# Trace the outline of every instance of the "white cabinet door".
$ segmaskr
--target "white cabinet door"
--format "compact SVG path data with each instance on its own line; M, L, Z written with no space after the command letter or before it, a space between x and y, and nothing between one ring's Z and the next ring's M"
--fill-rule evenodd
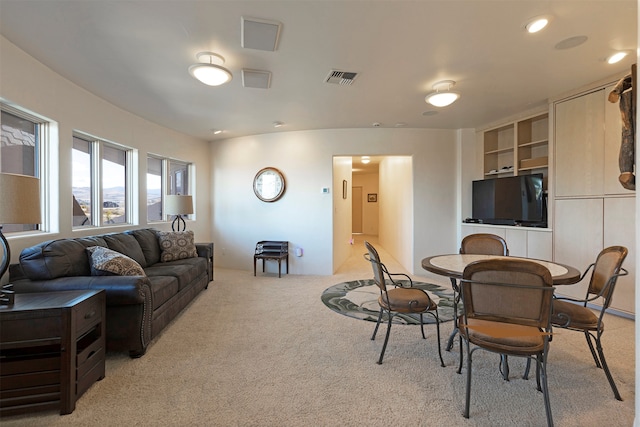
M617 283L613 298L612 307L619 310L630 313L634 313L635 293L635 285L634 280L636 272L635 258L636 254L635 239L636 234L635 213L635 198L631 197L623 198L611 198L605 199L604 206L604 247L613 246L624 246L629 250L629 254L624 262L623 267L629 271L629 275L619 279Z
M555 197L574 196L591 196L603 195L604 134L604 114L605 96L604 89L555 104L555 193Z
M530 258L552 261L553 258L552 233L551 231L546 231L528 230L527 235L527 256Z
M506 240L509 251L509 256L527 257L527 230L522 228L511 227L506 229Z
M583 272L589 264L593 263L603 247L603 198L595 198L591 199L575 199L555 200L555 216L553 230L554 261L572 266ZM579 298L584 298L589 280L585 280L579 284L556 287L556 293Z

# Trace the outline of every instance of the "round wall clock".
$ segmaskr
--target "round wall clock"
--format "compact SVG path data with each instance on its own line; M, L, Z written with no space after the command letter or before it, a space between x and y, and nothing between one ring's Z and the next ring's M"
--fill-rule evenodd
M285 191L285 179L282 173L277 169L272 167L268 167L260 170L256 175L253 182L253 186L254 192L259 199L265 202L274 202L281 198Z

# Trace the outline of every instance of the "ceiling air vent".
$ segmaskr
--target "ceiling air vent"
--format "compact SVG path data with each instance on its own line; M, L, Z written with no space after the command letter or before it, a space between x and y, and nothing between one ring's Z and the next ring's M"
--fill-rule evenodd
M332 70L326 78L325 81L326 83L342 85L351 85L357 76L357 73L353 72L347 72L335 70Z

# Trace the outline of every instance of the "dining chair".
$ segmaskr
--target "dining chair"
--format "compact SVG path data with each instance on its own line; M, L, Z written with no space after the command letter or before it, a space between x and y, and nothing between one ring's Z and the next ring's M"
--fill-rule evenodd
M601 339L604 332L604 325L603 318L606 310L610 305L618 277L628 275L628 271L621 267L628 253L627 247L619 246L612 246L604 249L599 253L594 263L590 264L582 276L581 281L591 269L591 275L585 298L577 299L566 297L555 297L553 302L552 323L554 327L583 332L595 363L597 367L603 369L616 399L623 401L606 362ZM594 302L602 304L600 308L595 312L587 305Z
M509 252L506 241L501 237L493 234L485 233L478 233L468 235L463 238L459 251L460 254L470 254L491 255L508 256ZM454 312L458 315L458 304L460 300L460 290L456 279L450 278L454 294ZM454 324L454 330L450 336L447 343L446 350L450 351L453 346L453 340L457 330ZM461 374L462 360L462 348L460 348L460 364L457 372Z
M410 314L419 314L422 336L425 340L423 314L428 314L434 318L436 325L438 350L441 366L445 366L442 356L440 344L440 322L437 304L424 290L413 287L413 281L408 275L401 273L390 273L386 267L380 260L378 252L369 242L364 241L368 252L364 254L365 259L371 263L374 275L374 281L380 292L378 302L380 309L377 321L371 340L375 340L376 335L384 314L386 312L388 322L385 340L377 363L382 364L383 359L390 333L393 318L397 313ZM409 286L396 279L393 277L404 277Z
M530 261L518 259L494 259L473 262L465 268L461 282L462 298L464 302L463 315L459 317L460 336L465 346L467 357L467 375L464 417L469 419L473 355L475 351L481 349L502 355L523 357L536 362L537 389L543 393L547 422L549 426L553 425L548 388L546 364L548 355L551 330L551 307L553 295L552 277L548 269L541 265Z
M501 237L493 234L485 233L477 233L475 234L470 234L463 238L459 253L462 254L474 254L497 255L508 256L509 252L506 241Z

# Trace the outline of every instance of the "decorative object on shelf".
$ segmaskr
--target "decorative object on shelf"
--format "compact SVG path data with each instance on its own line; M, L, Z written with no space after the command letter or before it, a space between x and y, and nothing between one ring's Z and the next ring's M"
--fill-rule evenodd
M0 246L2 249L3 257L0 266L0 281L8 269L11 258L10 248L7 240L2 231L2 224L40 224L41 220L40 205L40 186L38 177L5 173L0 173Z
M165 211L167 215L176 215L172 223L172 230L175 231L181 231L186 230L186 223L182 215L194 214L192 195L167 195L165 201ZM182 230L180 230L180 224L182 224ZM177 230L176 229L176 222L177 224Z
M347 181L345 180L343 180L343 193L342 197L343 199L347 199Z
M253 181L253 189L256 196L261 200L265 202L274 202L280 199L284 194L286 187L285 179L282 173L277 169L273 167L267 167L258 171Z
M369 193L367 199L368 202L377 202L377 193Z
M444 107L450 105L454 102L459 98L460 98L460 94L456 92L452 92L451 89L455 84L455 81L449 80L445 80L436 83L432 87L435 92L428 94L425 98L425 102L437 107Z
M200 63L189 66L189 73L198 80L203 83L210 86L218 86L226 83L232 79L232 75L230 71L223 67L225 60L222 56L212 52L199 52L196 56ZM209 62L201 62L206 59Z

